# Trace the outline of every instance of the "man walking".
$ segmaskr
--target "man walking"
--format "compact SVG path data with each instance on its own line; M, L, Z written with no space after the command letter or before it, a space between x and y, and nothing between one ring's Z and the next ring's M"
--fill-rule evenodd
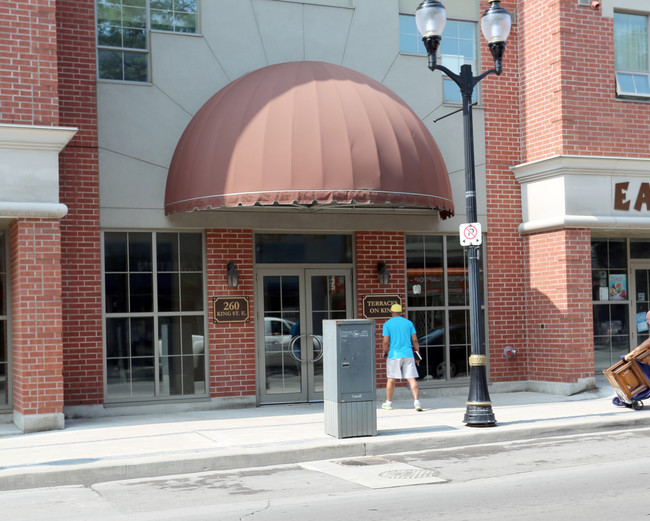
M418 399L419 391L417 380L418 375L413 352L419 353L419 347L415 327L411 321L401 316L402 308L401 304L394 304L391 308L392 318L385 322L383 327L382 356L387 357L387 401L381 405L383 409L392 410L392 399L396 379L407 379L414 399L414 406L417 411L422 411L422 407Z

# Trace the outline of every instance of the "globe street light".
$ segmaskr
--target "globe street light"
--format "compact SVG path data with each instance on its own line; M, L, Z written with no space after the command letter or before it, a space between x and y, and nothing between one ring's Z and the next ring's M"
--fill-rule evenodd
M500 0L490 0L490 6L483 14L481 20L481 28L494 60L494 68L474 78L470 64L461 65L460 74L456 74L444 66L436 64L436 55L446 22L446 11L443 4L437 0L425 0L418 6L415 16L417 26L428 54L430 69L442 71L459 86L462 96L464 139L466 206L467 219L469 223L477 223L473 130L472 113L472 96L474 88L484 77L492 73L502 74L502 58L511 26L511 17L507 10L500 6ZM469 359L470 371L470 386L464 422L469 426L490 426L496 423L492 408L487 385L486 366L487 360L484 347L480 303L479 241L474 241L468 248L468 270L469 282L471 355Z

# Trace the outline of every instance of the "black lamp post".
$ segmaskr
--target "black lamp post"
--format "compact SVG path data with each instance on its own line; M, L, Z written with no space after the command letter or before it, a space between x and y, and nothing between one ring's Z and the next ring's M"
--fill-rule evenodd
M507 10L500 6L499 0L490 0L490 7L483 14L481 20L481 28L494 59L494 69L489 70L478 76L473 77L471 65L463 64L459 76L444 66L436 64L436 55L446 21L446 12L442 3L437 0L424 0L416 10L416 23L428 53L430 69L442 71L459 86L462 95L464 138L466 200L467 219L469 223L477 223L472 107L472 96L474 88L486 75L493 73L502 74L502 57L511 26L511 17ZM490 426L496 423L492 408L487 385L486 365L487 359L483 343L480 296L479 243L468 246L471 352L469 360L470 370L470 386L464 422L469 426Z

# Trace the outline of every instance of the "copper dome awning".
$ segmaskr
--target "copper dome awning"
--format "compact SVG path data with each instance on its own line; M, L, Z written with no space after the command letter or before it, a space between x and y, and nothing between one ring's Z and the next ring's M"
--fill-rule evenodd
M426 208L438 210L443 218L453 215L454 209L447 169L435 141L423 123L404 101L380 83L354 70L324 62L291 62L269 66L252 72L232 82L209 99L190 122L178 143L168 173L165 198L165 214L239 206L280 205L339 205Z

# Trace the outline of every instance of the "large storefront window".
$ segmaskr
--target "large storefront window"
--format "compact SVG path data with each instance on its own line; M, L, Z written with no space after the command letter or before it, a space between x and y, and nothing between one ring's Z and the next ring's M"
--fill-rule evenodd
M8 279L5 243L5 233L0 230L0 411L10 407L9 395L10 389L10 377L11 373L9 365L10 359L7 332L8 334L7 299L7 283Z
M196 233L105 232L104 237L106 372L106 401L111 402L206 394L205 331L203 255L203 234Z
M615 363L633 348L648 338L648 326L645 315L650 308L650 239L640 238L618 238L593 238L591 243L592 255L592 285L595 363L596 372L602 371Z
M406 237L407 291L409 319L415 324L421 351L424 359L419 368L420 379L424 381L462 379L469 377L468 359L471 353L469 313L469 293L467 257L457 237L412 235Z

